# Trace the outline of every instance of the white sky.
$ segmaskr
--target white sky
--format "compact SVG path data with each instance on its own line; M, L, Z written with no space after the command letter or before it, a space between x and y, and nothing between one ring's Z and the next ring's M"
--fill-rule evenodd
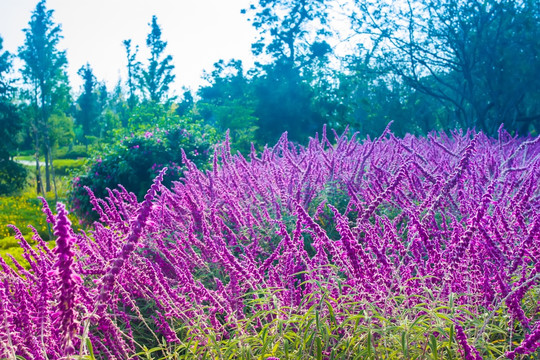
M147 57L145 40L150 30L149 24L155 14L162 31L162 39L168 42L166 53L172 55L176 78L172 88L175 95L181 95L183 85L194 90L204 82L201 78L204 70L211 71L214 63L221 59L227 60L234 58L243 60L246 69L252 66L251 44L255 39L257 34L240 10L249 6L252 0L47 0L47 9L54 10L53 17L55 23L61 25L63 38L58 48L67 51L69 77L74 92L79 93L82 81L77 74L78 69L89 62L98 81L106 80L109 90L115 85L120 77L125 81L126 56L122 41L128 39L132 39L132 46L139 45L138 60L145 64ZM38 0L0 0L0 36L4 39L3 48L14 54L24 42L23 29L27 27Z

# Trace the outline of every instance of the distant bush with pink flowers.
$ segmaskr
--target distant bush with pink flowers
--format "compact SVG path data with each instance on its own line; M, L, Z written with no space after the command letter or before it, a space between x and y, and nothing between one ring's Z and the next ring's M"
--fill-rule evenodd
M76 213L83 221L90 222L96 219L92 211L88 195L84 187L89 187L99 198L108 196L107 188L114 189L121 185L141 199L162 167L169 167L163 183L170 185L172 181L177 180L185 169L183 165L183 157L188 157L201 168L207 167L211 154L211 145L216 139L215 130L210 127L187 126L183 125L172 125L165 128L155 128L151 130L142 130L124 137L104 153L93 159L84 171L74 178L71 204Z
M209 169L202 169L186 159L186 170L169 189L161 183L170 169L161 170L141 202L124 188L114 189L101 199L89 194L97 219L93 230L83 234L71 231L61 204L56 215L44 209L57 234L56 251L50 251L42 242L32 248L20 237L31 270L0 265L0 357L35 359L57 359L78 355L100 359L157 358L200 359L471 359L522 358L538 356L540 329L538 306L540 290L540 138L515 138L500 129L498 140L473 131L433 134L423 139L412 136L397 138L387 129L380 138L359 140L357 134L328 136L325 129L304 147L289 142L285 133L276 145L244 157L230 153L227 141L216 149Z

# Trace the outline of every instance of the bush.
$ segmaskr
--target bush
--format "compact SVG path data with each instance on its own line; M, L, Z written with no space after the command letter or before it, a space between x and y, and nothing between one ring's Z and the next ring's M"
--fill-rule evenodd
M214 129L210 127L201 128L197 126L190 126L186 127L177 125L163 129L145 130L126 136L119 141L104 155L91 160L83 173L73 179L73 190L69 197L72 207L80 218L88 223L96 219L97 214L91 211L92 207L85 187L90 188L98 198L108 196L107 189L116 189L119 184L135 194L141 201L153 179L165 165L169 169L163 183L168 186L175 180L179 179L185 167L183 154L201 169L207 168L210 156L212 141L216 137Z
M23 165L18 164L11 160L0 158L0 195L7 195L12 194L23 189L26 184L27 172Z

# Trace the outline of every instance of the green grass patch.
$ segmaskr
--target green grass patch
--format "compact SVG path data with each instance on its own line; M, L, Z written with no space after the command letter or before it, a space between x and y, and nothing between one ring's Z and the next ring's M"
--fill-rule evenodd
M86 149L84 145L77 145L70 148L66 147L60 148L55 151L54 156L57 159L74 159L72 160L78 159L85 158L89 157L88 151Z
M7 247L3 243L10 243L9 239L15 235L13 230L6 225L15 225L25 237L27 236L31 237L32 231L27 225L34 226L43 240L50 240L49 234L52 234L52 228L48 226L45 215L42 211L42 204L35 191L35 185L31 181L22 193L14 196L4 196L0 197L0 249ZM57 181L59 201L66 203L66 195L71 182L67 179L58 178ZM46 198L52 211L54 212L56 205L53 192L46 193ZM79 223L75 216L70 214L69 216L75 229L79 229Z
M27 189L23 194L16 196L0 197L0 247L3 247L4 238L14 236L14 232L7 225L15 225L24 235L31 234L31 229L26 226L31 224L37 229L41 237L45 240L49 238L47 225L45 216L41 210L41 202L31 190Z
M55 170L55 174L61 176L67 176L71 174L75 171L82 169L86 162L86 159L58 159L53 161L53 165Z

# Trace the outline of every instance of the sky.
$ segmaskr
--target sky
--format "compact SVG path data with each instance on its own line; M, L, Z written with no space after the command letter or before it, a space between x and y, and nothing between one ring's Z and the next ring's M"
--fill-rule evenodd
M79 93L82 80L77 74L78 69L89 63L99 81L105 81L109 88L115 87L120 77L125 82L126 74L126 55L123 40L132 39L132 46L139 45L138 60L145 64L148 57L146 50L146 37L150 30L149 24L153 15L157 15L157 20L162 30L162 40L167 41L166 54L172 55L176 78L172 88L174 95L182 95L184 86L196 91L198 86L205 83L202 77L204 70L211 71L214 63L221 59L228 60L233 58L243 60L246 69L251 67L254 61L251 52L251 44L256 39L257 33L248 21L247 16L240 13L241 9L248 7L252 0L47 0L47 9L54 10L53 21L61 25L63 38L59 45L59 50L66 50L68 62L68 73L74 93ZM0 0L0 36L4 39L3 48L16 55L18 48L24 44L24 34L23 29L27 27L38 0Z

